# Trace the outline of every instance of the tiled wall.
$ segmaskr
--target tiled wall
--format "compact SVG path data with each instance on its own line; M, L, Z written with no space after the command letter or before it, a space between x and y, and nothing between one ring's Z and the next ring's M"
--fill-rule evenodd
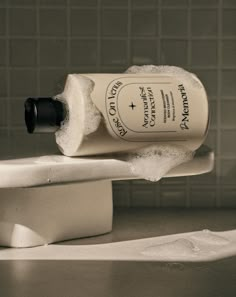
M123 181L114 183L114 197L115 205L132 206L185 206L189 207L236 206L236 4L235 0L100 0L0 0L0 155L27 155L31 153L50 153L57 150L52 135L26 135L23 118L23 102L27 96L51 96L61 91L67 73L100 72L122 72L131 64L165 64L181 66L196 73L206 86L212 110L212 118L209 135L206 143L214 149L216 156L215 169L212 173L201 176L163 179L160 183L151 183L140 180L136 181Z

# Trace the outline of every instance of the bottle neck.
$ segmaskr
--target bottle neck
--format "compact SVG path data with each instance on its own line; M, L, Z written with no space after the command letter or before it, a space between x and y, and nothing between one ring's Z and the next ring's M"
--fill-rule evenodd
M28 133L53 133L59 129L62 121L65 119L66 114L66 110L65 105L60 101L49 97L47 98L28 98L25 102L25 122L27 129Z

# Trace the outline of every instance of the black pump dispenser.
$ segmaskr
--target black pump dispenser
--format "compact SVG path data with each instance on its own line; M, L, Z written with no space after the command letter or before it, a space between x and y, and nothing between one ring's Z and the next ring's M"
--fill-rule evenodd
M47 98L28 98L25 102L25 122L27 127L28 133L52 133L59 129L61 123L64 119L66 114L64 105L61 101L55 100L49 97Z

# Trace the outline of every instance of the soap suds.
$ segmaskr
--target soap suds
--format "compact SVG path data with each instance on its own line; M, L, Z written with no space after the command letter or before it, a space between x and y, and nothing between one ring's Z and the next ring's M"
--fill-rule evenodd
M212 231L208 230L202 230L204 231L194 233L191 237L191 239L207 245L219 245L217 246L223 245L227 245L229 244L229 240L224 237L213 233Z
M64 91L61 95L56 96L57 99L63 101L67 107L67 116L61 127L56 133L56 141L62 152L68 156L73 156L80 146L86 136L97 130L101 120L101 114L92 101L91 96L94 86L94 82L90 79L82 75L74 74L68 76ZM142 178L152 181L158 181L169 171L175 167L193 158L194 153L188 150L184 147L170 144L156 144L138 150L128 155L126 159L130 165L131 171ZM183 78L186 84L191 84L191 86L196 88L203 87L195 75L181 68L173 66L163 66L145 65L143 66L133 66L127 69L126 73L154 73L172 75L176 75Z
M191 160L194 156L194 152L190 151L183 146L179 146L171 144L158 144L150 146L138 150L128 156L127 160L130 164L131 171L139 176L147 180L153 181L157 181L161 179L164 175L172 169L181 164ZM202 86L196 75L193 74L181 68L174 66L170 66L162 65L158 66L152 65L144 65L142 66L132 66L127 69L125 73L153 73L174 75L182 78L185 82L185 84L190 84L192 88L202 88Z
M177 254L180 256L185 257L191 256L199 252L199 248L191 241L187 239L183 238L181 238L171 242L169 242L153 246L148 247L142 251L142 254L149 256L156 256L169 259Z
M154 145L139 149L136 151L129 154L128 155L126 160L129 162L131 171L136 175L140 176L142 178L152 181L157 181L161 179L164 175L172 169L179 165L192 159L194 155L192 151L190 151L185 148L181 146L174 145L168 144L157 144L159 145Z
M175 76L180 77L188 84L191 84L192 87L197 88L201 88L203 87L196 75L187 71L182 68L176 66L160 65L159 66L153 65L147 65L137 66L135 65L128 68L125 73L150 73L167 74Z
M50 245L46 247L41 247L30 249L6 249L1 251L0 258L5 260L9 258L14 254L14 259L63 259L84 260L137 261L157 261L173 263L174 268L176 262L193 262L212 261L229 257L236 256L236 230L220 232L207 231L206 230L193 232L168 235L149 238L110 243L100 244L74 245ZM206 240L206 234L210 236Z
M67 114L65 119L62 124L60 129L55 133L56 137L56 141L59 146L62 150L65 155L73 155L82 142L83 138L87 135L96 131L100 123L101 119L101 114L93 103L91 97L91 93L94 87L94 82L90 79L82 75L74 74L68 76L66 83L65 88L62 94L56 96L56 99L62 101L65 105L67 109Z

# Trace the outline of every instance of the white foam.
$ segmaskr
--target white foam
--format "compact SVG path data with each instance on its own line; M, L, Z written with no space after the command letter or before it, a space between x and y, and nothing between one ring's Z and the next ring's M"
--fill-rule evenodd
M157 181L161 179L167 172L179 165L188 161L192 159L194 155L194 152L190 151L183 146L179 146L170 144L157 144L140 149L134 153L130 154L128 158L132 172L138 175L142 178L152 181ZM125 73L156 73L163 74L172 75L180 77L184 80L185 84L189 84L193 88L202 88L202 85L196 76L196 75L189 72L179 67L174 66L160 65L161 66L150 65L136 66L134 65L127 69Z
M69 156L74 154L82 142L83 138L93 132L96 131L100 123L101 117L100 113L93 103L91 97L91 93L94 87L94 82L90 79L84 76L76 74L68 75L66 83L65 88L62 94L56 96L57 99L65 103L67 110L67 115L59 130L55 133L56 137L56 141L59 146L64 154Z
M116 242L99 244L77 245L50 245L46 247L37 247L33 249L4 249L0 251L0 259L55 259L91 260L132 261L167 261L171 262L170 268L176 268L173 264L177 262L193 262L212 261L229 257L236 256L236 230L220 232L208 231L217 239L210 242L200 240L200 237L193 239L197 234L207 233L204 231L199 231L188 233L173 234L164 236ZM223 238L224 244L222 242L219 238ZM178 264L177 268L181 268Z
M150 246L144 249L141 253L144 255L155 257L156 256L160 258L168 259L175 258L177 254L182 257L191 257L195 254L200 250L191 240L183 238L179 238L179 239L165 243L160 244L152 246Z
M181 77L185 82L185 84L190 84L191 86L192 87L197 88L201 88L203 87L200 81L195 74L192 73L187 71L182 68L176 66L162 65L157 66L155 65L147 65L137 66L136 65L129 67L126 71L126 73L154 73L171 75Z
M194 233L191 237L191 239L199 242L203 244L210 245L216 245L218 246L223 245L227 245L231 242L228 239L222 236L220 236L209 230L205 230L198 232Z
M159 145L154 145L139 149L137 151L133 152L128 155L127 160L129 162L131 170L134 174L151 181L156 181L160 180L163 176L173 168L179 165L192 159L193 157L193 152L181 146L174 145L168 144L157 144Z
M94 82L90 79L82 75L76 74L68 75L64 91L61 95L56 96L57 99L62 101L66 104L67 110L67 114L66 118L62 124L60 129L56 132L56 141L61 150L64 155L71 156L77 151L86 136L97 130L101 120L101 114L92 101L91 96L94 86ZM153 181L157 181L167 173L171 169L189 160L193 157L193 153L183 147L166 144L157 144L157 145L145 148L135 152L129 156L128 161L130 162L132 171L141 177ZM127 69L126 73L161 73L181 76L185 82L190 84L194 87L203 87L196 76L188 72L181 68L173 66L163 66L145 65L143 66L133 66Z

